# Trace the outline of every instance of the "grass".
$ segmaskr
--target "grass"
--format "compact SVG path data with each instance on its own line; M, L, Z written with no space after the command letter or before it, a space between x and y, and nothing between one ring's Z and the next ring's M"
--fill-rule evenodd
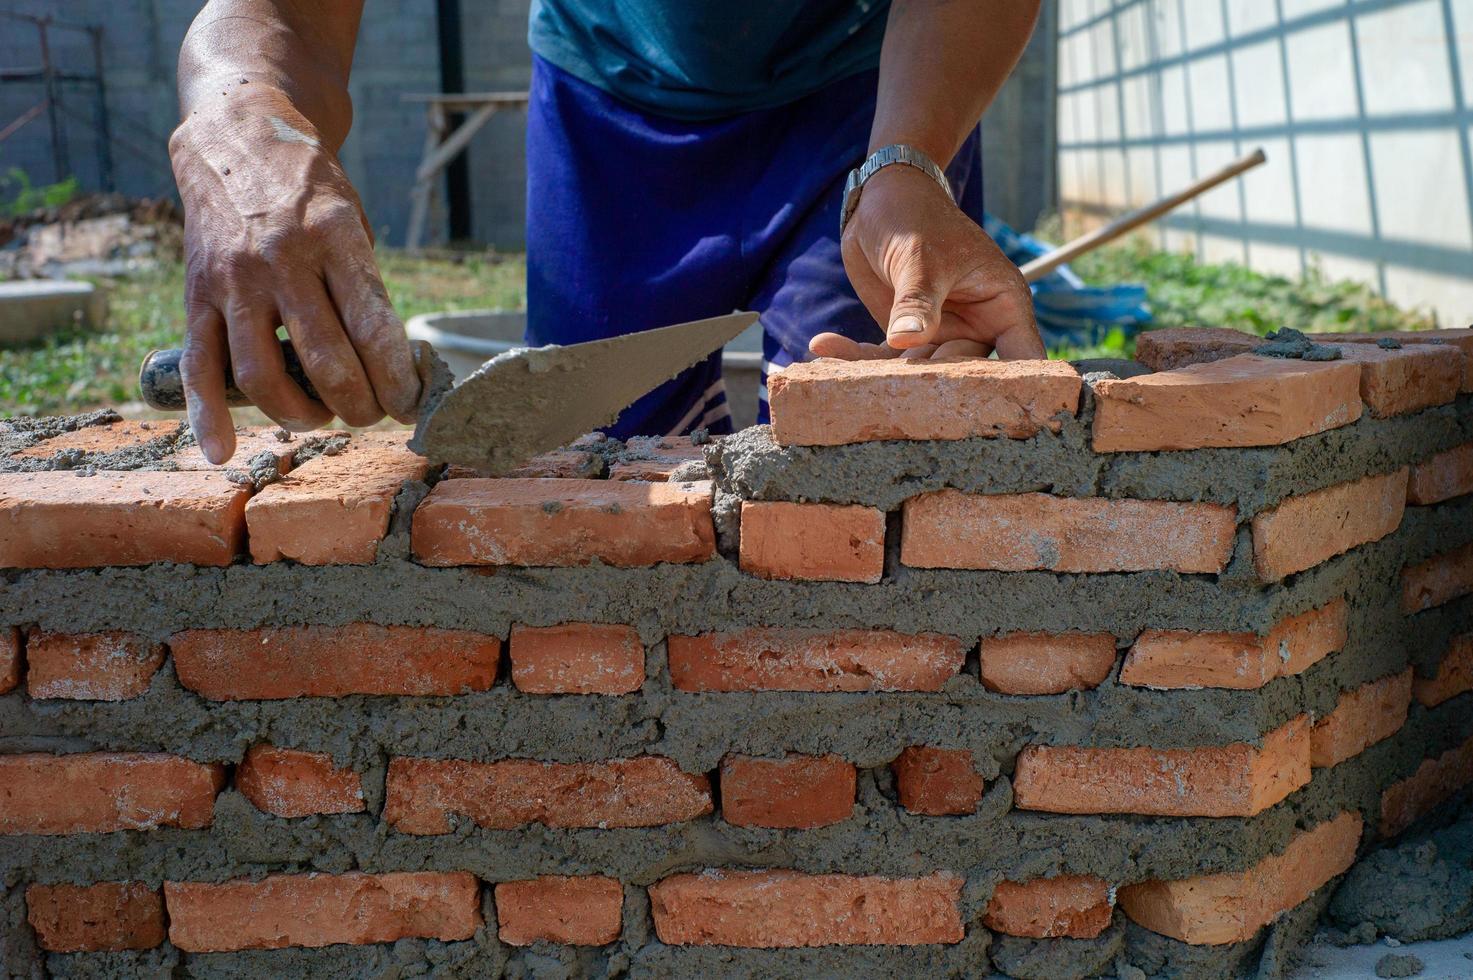
M142 360L151 350L181 346L184 332L182 263L165 263L152 270L119 279L94 280L109 287L111 308L106 331L61 333L33 346L0 350L0 416L68 413L137 401L137 371ZM386 252L381 258L383 275L395 307L404 318L438 310L521 307L524 303L525 268L520 256L472 255L454 259L409 257Z
M1368 286L1328 280L1315 268L1302 281L1264 275L1237 265L1199 263L1188 255L1159 252L1140 240L1095 251L1073 264L1076 271L1091 283L1141 282L1147 285L1156 327L1222 325L1261 334L1283 326L1325 332L1429 328L1437 324L1430 314L1405 310L1376 296ZM0 415L65 413L135 402L137 366L150 350L181 345L183 334L183 268L177 262L123 279L104 281L111 291L111 318L107 331L59 335L27 348L0 349ZM423 259L385 251L380 258L385 281L398 313L405 318L438 310L521 307L525 300L525 263L520 255L471 254ZM1115 330L1094 347L1053 350L1061 357L1116 357L1133 355L1134 340Z

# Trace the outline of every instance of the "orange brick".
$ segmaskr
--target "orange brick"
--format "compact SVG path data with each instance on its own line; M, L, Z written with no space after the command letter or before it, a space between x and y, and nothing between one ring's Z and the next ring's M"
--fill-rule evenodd
M167 465L174 469L194 471L222 471L228 469L245 470L253 459L265 452L274 457L278 472L283 475L291 470L295 454L310 438L349 437L350 433L338 430L319 430L309 433L287 433L286 440L279 437L285 430L272 426L236 426L236 448L232 458L223 464L213 464L206 460L201 449L195 444L184 446L167 459Z
M1015 804L1019 809L1064 813L1130 813L1167 816L1252 816L1274 805L1310 781L1310 741L1308 720L1302 715L1264 736L1261 749L1241 743L1226 746L1183 749L1066 747L1029 745L1019 755L1013 782Z
M1216 361L1248 353L1264 341L1261 337L1228 328L1208 327L1172 328L1142 331L1137 338L1135 359L1156 372L1171 371L1191 365Z
M1062 875L1049 878L1037 878L1024 882L1003 881L996 885L983 920L988 929L1010 935L1037 938L1063 937L1081 939L1095 938L1109 926L1113 913L1113 890L1108 882L1092 876Z
M168 640L179 679L182 685L211 700L257 700L313 696L337 697L352 694L418 695L449 695L489 689L495 680L501 644L498 637L463 630L356 623L343 626L270 627L250 630L204 629L182 631Z
M500 883L494 888L500 940L514 946L526 946L538 941L585 946L601 946L617 941L621 932L623 891L618 880L600 876L544 876L535 879Z
M1092 445L1096 452L1148 451L1277 445L1353 422L1360 417L1359 374L1353 365L1342 362L1307 362L1246 355L1128 379L1099 381L1093 386L1097 407L1092 428Z
M0 756L0 834L41 834L103 833L121 830L148 830L160 827L203 828L212 822L215 796L224 783L224 766L200 763L167 754L91 752L61 755L30 753Z
M350 769L337 767L329 754L279 748L268 745L255 745L247 752L236 774L236 788L258 809L280 817L291 818L319 814L353 813L365 810L361 779L358 773Z
M530 478L590 479L599 478L604 467L601 457L590 451L568 447L555 450L535 456L506 475L515 478ZM453 473L447 471L447 478L483 477L485 474L456 466Z
M591 480L477 480L442 481L418 508L413 519L412 541L415 555L427 565L502 565L557 566L586 565L596 560L622 567L705 561L715 555L710 483L664 484Z
M42 949L54 952L89 952L151 949L162 944L165 934L163 900L158 891L140 881L101 883L83 886L64 884L47 885L33 884L26 888L27 917Z
M1288 618L1276 624L1265 637L1251 633L1197 632L1178 630L1147 630L1136 639L1121 669L1120 680L1123 684L1160 689L1187 688L1226 688L1242 690L1258 689L1277 677L1296 675L1344 646L1347 638L1348 606L1344 599L1338 598L1323 606Z
M155 444L161 449L177 440L184 429L183 424L175 421L156 421L122 420L116 422L86 426L54 436L13 454L16 458L49 460L64 452L78 452L90 455L108 454Z
M1404 612L1411 613L1432 608L1473 592L1473 543L1435 556L1427 561L1404 568L1402 575L1402 607Z
M1451 639L1448 649L1440 663L1436 674L1431 678L1416 676L1413 680L1413 693L1419 703L1430 708L1473 689L1473 633L1464 633Z
M164 886L171 943L187 953L394 942L408 937L452 941L470 939L482 923L478 880L466 872L417 872L413 873L271 875L259 881L242 880L214 883L165 881Z
M609 479L654 482L666 482L675 470L687 462L704 460L703 446L694 444L689 436L645 437L638 436L626 441L626 458L612 464L609 470Z
M997 637L983 637L980 644L981 678L986 689L999 693L1018 695L1047 695L1095 688L1108 677L1116 661L1116 643L1113 635L1074 633L1053 634L1020 632Z
M1231 557L1236 521L1236 508L1204 503L1057 497L1043 493L976 495L944 490L913 497L904 503L901 562L909 567L990 569L1004 571L1104 572L1167 569L1190 573L1220 573Z
M791 871L708 870L702 873L671 875L648 888L657 937L668 945L715 945L766 948L782 948L836 945L906 945L961 942L964 932L959 906L962 878L942 871L923 878L899 879L832 874L803 874Z
M825 359L791 365L768 379L774 440L780 445L836 445L882 440L954 440L977 436L1027 438L1043 430L1058 432L1061 425L1059 416L1077 413L1081 384L1079 376L1066 362L975 359L944 361L908 360L843 361Z
M1363 544L1379 540L1399 528L1405 506L1408 471L1405 467L1387 474L1371 476L1287 498L1275 507L1257 514L1252 521L1254 561L1256 572L1263 581L1272 582L1312 567Z
M223 473L189 472L101 472L87 478L68 471L0 474L0 567L74 568L113 565L141 565L165 561L217 566L230 564L242 546L245 532L244 511L249 491L231 482Z
M806 829L837 823L849 818L856 798L856 771L853 765L834 755L815 756L792 753L781 759L767 759L745 756L729 756L721 763L720 776L723 818L733 825L777 828Z
M1282 853L1268 856L1246 871L1208 875L1173 881L1150 881L1121 888L1118 894L1120 906L1132 920L1148 929L1193 945L1217 945L1248 940L1282 913L1300 904L1328 881L1347 870L1354 861L1363 826L1359 813L1349 811L1310 830L1298 832Z
M1417 820L1431 812L1473 781L1473 737L1436 757L1424 759L1412 775L1389 786L1382 794L1380 811L1379 832L1384 837L1395 836L1408 828Z
M743 571L770 579L799 579L878 583L882 577L884 560L885 514L877 509L863 506L744 501L741 507L740 566Z
M334 455L317 457L259 492L246 506L245 514L252 557L257 564L289 559L308 565L372 564L389 524L394 498L406 481L423 479L429 462L404 448L408 433L369 432L355 437L344 450Z
M1464 374L1463 354L1453 346L1414 344L1398 349L1382 349L1369 343L1333 344L1342 353L1342 363L1355 363L1361 368L1359 394L1375 418L1407 414L1452 401L1458 394Z
M667 637L671 681L678 690L695 691L937 691L961 670L966 651L958 638L934 634L909 635L885 630L851 630L819 631L802 629L760 628L724 633Z
M1312 334L1312 338L1322 342L1347 343L1374 343L1387 338L1396 340L1403 344L1425 344L1448 345L1459 349L1464 355L1464 373L1461 391L1473 393L1473 328L1453 328L1421 331L1395 331L1360 333Z
M515 759L486 763L447 759L395 758L388 767L384 820L403 833L432 835L451 832L451 814L467 817L490 829L512 829L536 822L551 827L645 827L681 822L713 812L709 781L705 775L684 773L669 759L648 756L591 763L553 763Z
M540 694L621 694L639 691L645 680L645 652L637 630L630 626L581 623L571 623L553 627L537 628L519 625L512 628L510 646L512 679L519 691Z
M116 701L131 699L146 693L164 658L162 646L134 634L123 632L68 634L32 629L27 638L27 689L31 697L39 699L66 699Z
M963 815L975 812L985 790L985 782L977 770L972 752L966 749L947 749L925 746L912 746L906 748L891 764L900 803L907 811L925 815Z
M1311 732L1311 765L1317 768L1334 766L1358 754L1368 747L1394 735L1406 721L1412 694L1412 670L1408 668L1398 674L1390 675L1341 694L1336 707L1331 713L1317 720Z
M21 663L22 659L19 629L13 627L0 627L0 694L6 693L19 685L21 676Z
M1468 443L1435 455L1411 467L1408 488L1408 503L1415 505L1428 505L1437 503L1473 492L1473 443Z

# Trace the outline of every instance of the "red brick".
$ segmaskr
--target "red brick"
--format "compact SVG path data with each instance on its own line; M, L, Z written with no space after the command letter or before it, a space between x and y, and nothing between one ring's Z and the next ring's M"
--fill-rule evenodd
M344 450L334 455L317 457L261 491L247 504L245 512L251 555L257 564L289 559L308 565L372 564L380 542L386 534L395 497L406 481L422 479L429 462L404 448L408 433L368 432L355 437Z
M1150 881L1121 888L1118 895L1120 906L1135 922L1151 930L1194 945L1217 945L1248 940L1282 913L1297 906L1326 883L1349 868L1354 861L1362 832L1362 818L1351 810L1312 829L1298 832L1282 853L1271 855L1245 871L1207 875L1174 881Z
M770 579L797 579L878 583L882 577L884 560L885 514L877 509L863 506L744 501L741 507L740 566L743 571Z
M1427 707L1433 707L1467 691L1473 690L1473 633L1464 633L1451 639L1449 646L1434 676L1430 678L1416 676L1413 680L1413 692L1418 702Z
M1108 677L1116 661L1116 643L1113 635L1073 633L1054 634L1020 632L997 637L983 637L980 645L981 679L986 689L999 693L1018 695L1047 695L1095 688Z
M1166 372L1196 364L1212 362L1245 354L1264 342L1261 337L1228 328L1208 327L1172 328L1142 331L1137 338L1135 359L1156 372Z
M1451 401L1457 396L1463 378L1464 368L1462 352L1451 346L1414 344L1398 349L1382 349L1369 343L1333 344L1342 354L1343 362L1355 363L1361 368L1360 395L1374 417L1382 418L1412 413Z
M715 945L766 948L782 948L839 945L886 945L949 944L962 941L964 930L959 907L961 877L939 872L923 878L899 879L832 874L803 874L791 871L715 870L670 876L648 888L657 937L668 945Z
M589 763L554 763L515 759L486 763L447 759L395 758L388 767L384 820L405 834L449 834L451 814L465 816L490 829L512 829L533 823L554 827L647 827L690 820L713 812L709 781L705 775L684 773L669 759L649 756Z
M792 753L781 759L768 759L745 756L729 756L722 762L720 773L723 818L733 825L797 829L807 829L837 823L850 818L856 795L856 771L853 765L834 755L815 756Z
M231 482L223 473L191 472L101 472L87 478L65 470L44 472L0 474L0 567L74 568L113 565L141 565L165 561L217 566L230 564L242 546L245 532L244 511L249 491Z
M621 567L705 561L715 555L710 483L664 484L591 480L477 480L448 480L438 484L414 514L412 536L414 553L422 563L435 566L484 565L568 566L598 561Z
M1385 474L1371 476L1287 498L1275 507L1259 513L1252 520L1254 563L1258 576L1264 581L1272 582L1312 567L1363 544L1376 541L1394 532L1400 525L1405 505L1408 470L1404 468Z
M962 668L966 651L958 638L934 634L909 635L885 630L843 630L825 631L773 628L757 628L732 632L667 637L669 668L674 687L688 691L937 691Z
M1055 877L1034 879L1024 882L1003 881L997 885L989 902L983 922L990 930L1010 935L1037 938L1095 938L1108 927L1112 919L1114 891L1108 882L1092 876L1062 875Z
M32 884L25 889L28 919L42 949L53 952L94 952L150 949L161 945L165 936L163 899L158 891L141 882L108 882L82 886L65 884Z
M1261 749L1241 742L1226 746L1182 749L1062 747L1030 745L1018 757L1013 783L1015 804L1019 809L1064 813L1130 813L1167 816L1252 816L1274 805L1310 781L1310 741L1308 720L1302 715L1264 736Z
M187 953L394 942L408 937L453 941L470 939L482 923L478 879L466 872L416 872L412 873L271 875L259 880L239 880L217 883L165 881L164 887L171 943Z
M500 940L514 946L526 946L538 941L585 946L601 946L617 941L621 932L623 891L618 880L600 876L543 876L535 879L500 883L494 888Z
M224 782L224 767L217 764L204 764L165 754L92 752L61 755L30 753L0 756L0 834L42 834L102 833L120 830L148 830L160 827L203 828L212 823L215 797Z
M1277 445L1354 422L1361 414L1358 371L1349 363L1273 359L1246 355L1128 379L1098 381L1093 387L1097 407L1091 432L1095 452L1148 451Z
M1384 837L1395 836L1408 828L1417 820L1431 812L1473 781L1473 737L1462 744L1435 757L1424 759L1412 775L1389 786L1382 794L1380 811L1379 832Z
M328 754L280 748L268 745L255 745L247 752L236 774L236 788L258 809L280 817L292 818L318 814L335 814L365 811L361 779L356 771L336 766Z
M68 634L32 629L26 641L27 691L32 698L116 701L131 699L146 693L164 658L162 646L134 634L123 632Z
M912 498L904 502L901 561L909 567L989 569L1004 571L1108 572L1166 569L1189 573L1219 573L1231 558L1236 521L1236 508L1204 503L1057 497L1043 493L975 495L944 489Z
M181 684L211 700L257 700L313 696L337 697L352 694L416 695L449 695L488 690L495 681L501 644L498 637L463 630L356 623L343 626L270 627L250 630L200 629L178 632L168 641Z
M1079 376L1067 363L1058 361L1004 361L985 359L844 361L825 359L791 365L768 381L774 440L780 445L835 445L882 440L954 440L977 436L1027 438L1043 430L1058 432L1062 423L1057 416L1077 413L1081 384Z
M0 694L6 693L20 684L22 658L19 629L13 627L0 627Z
M83 427L51 437L15 453L16 458L49 460L66 451L75 451L91 455L106 454L142 447L155 443L160 450L175 442L185 429L183 423L172 421L154 421L123 420L115 422Z
M1437 503L1473 492L1473 443L1468 443L1435 455L1411 467L1408 488L1408 503L1414 505L1428 505Z
M1418 331L1394 331L1358 333L1315 334L1309 335L1318 341L1340 343L1374 343L1383 339L1393 339L1403 344L1428 344L1453 346L1464 354L1464 373L1461 391L1473 393L1473 328L1453 328Z
M667 482L674 471L687 462L704 461L704 446L694 444L689 436L645 437L637 436L626 441L625 458L610 465L609 479L654 482Z
M1370 746L1395 734L1406 721L1412 694L1412 670L1408 668L1402 672L1382 678L1341 694L1336 707L1331 713L1317 720L1311 732L1311 764L1317 768L1334 766L1360 753Z
M967 749L947 749L925 746L911 746L902 751L891 765L900 803L909 812L926 815L962 815L974 813L984 793L985 782L976 768L973 753Z
M538 694L622 694L639 691L645 681L645 651L637 630L632 626L583 623L571 623L551 627L537 628L519 625L512 628L510 646L512 680L520 691Z
M1158 689L1201 688L1258 689L1277 677L1297 675L1344 645L1347 638L1348 607L1344 599L1337 598L1324 606L1287 618L1275 625L1265 637L1247 632L1196 632L1180 630L1147 630L1135 640L1121 670L1120 681L1124 684Z
M1427 561L1404 568L1402 575L1402 607L1404 612L1411 613L1432 608L1473 592L1473 543L1435 556Z

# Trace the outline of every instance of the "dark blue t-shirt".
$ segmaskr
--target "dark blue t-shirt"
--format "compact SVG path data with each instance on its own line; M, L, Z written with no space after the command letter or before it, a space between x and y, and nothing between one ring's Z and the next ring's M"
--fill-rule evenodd
M790 103L841 78L877 67L890 0L532 0L528 40L533 52L560 68L647 112L683 119L713 118Z

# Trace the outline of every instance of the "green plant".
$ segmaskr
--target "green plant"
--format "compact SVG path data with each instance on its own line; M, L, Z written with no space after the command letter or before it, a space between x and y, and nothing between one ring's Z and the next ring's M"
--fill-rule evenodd
M79 184L75 175L57 183L35 186L25 171L17 167L11 167L0 180L0 212L9 217L17 217L41 208L56 207L67 203L76 197L79 192Z

